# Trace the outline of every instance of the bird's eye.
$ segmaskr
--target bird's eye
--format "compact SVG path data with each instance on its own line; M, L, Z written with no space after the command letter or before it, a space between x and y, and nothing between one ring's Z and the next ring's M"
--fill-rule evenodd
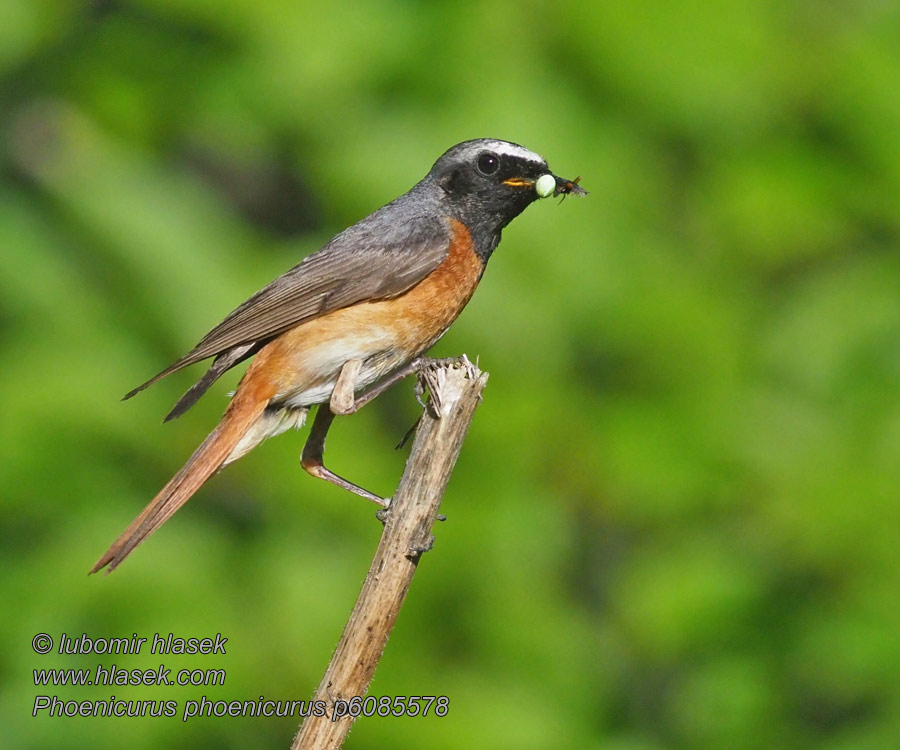
M489 176L494 174L499 170L500 162L498 156L490 152L484 152L478 156L476 164L478 170L482 175Z

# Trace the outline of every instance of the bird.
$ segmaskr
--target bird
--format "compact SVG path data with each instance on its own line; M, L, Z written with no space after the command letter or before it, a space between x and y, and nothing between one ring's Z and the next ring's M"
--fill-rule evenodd
M212 358L208 371L181 397L164 421L172 420L187 411L223 373L248 358L252 358L219 424L90 570L111 572L185 503L219 469L241 457L268 438L303 425L312 406L318 409L301 456L301 466L309 473L387 508L388 501L334 473L323 465L325 437L335 416L350 414L422 365L424 353L444 334L470 300L507 225L538 198L587 194L578 182L553 175L543 157L521 145L498 139L482 138L458 143L440 156L425 177L404 194L354 224L245 301L203 337L193 349L126 395L125 400L184 367Z

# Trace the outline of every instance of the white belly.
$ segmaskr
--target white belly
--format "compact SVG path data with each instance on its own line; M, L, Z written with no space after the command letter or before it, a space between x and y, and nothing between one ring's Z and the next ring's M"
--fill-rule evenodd
M314 348L298 354L298 368L312 376L307 381L308 385L301 389L277 394L272 403L282 403L291 408L304 407L329 401L342 368L347 361L359 358L363 363L353 391L358 393L391 373L411 359L406 353L398 349L389 332L381 332L377 335L366 335L346 336L319 344Z

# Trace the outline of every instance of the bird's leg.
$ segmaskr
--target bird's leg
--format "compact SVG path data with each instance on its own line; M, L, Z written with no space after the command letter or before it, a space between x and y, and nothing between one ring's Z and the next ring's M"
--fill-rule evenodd
M375 385L371 389L355 399L353 397L354 383L361 367L360 360L349 360L343 367L337 381L329 403L332 413L340 415L353 414L402 379L414 373L426 374L429 367L452 364L456 365L469 363L464 355L458 358L446 358L438 359L421 356L414 359ZM416 387L416 398L424 407L422 382L417 382Z
M324 446L327 433L335 416L327 404L319 404L310 434L304 447L301 458L301 464L304 469L313 476L323 479L351 492L374 502L384 508L388 507L389 501L362 488L337 475L323 465Z
M323 463L324 448L326 436L335 416L352 414L396 383L414 372L424 373L429 365L457 362L461 360L436 360L425 357L417 357L385 378L359 397L355 398L355 384L362 366L360 359L349 360L342 366L328 404L319 404L309 437L302 452L301 463L304 469L312 475L330 482L346 490L372 501L387 509L390 500L382 498L346 480L325 467ZM421 401L421 384L417 384L417 398Z
M362 360L356 359L347 361L341 369L328 404L319 404L310 434L302 452L301 466L312 475L330 482L342 488L376 503L386 509L390 502L344 479L325 467L323 463L324 447L327 433L336 415L348 415L354 413L400 380L420 369L428 359L416 358L377 384L359 398L355 398L355 384L362 366Z
M429 360L424 357L418 357L385 378L359 397L354 399L354 385L362 363L358 360L349 360L343 367L337 381L329 405L333 414L348 415L354 413L395 384L409 375L420 370Z
M362 364L362 359L353 359L346 362L343 366L337 380L330 399L330 411L336 415L344 415L352 413L358 408L355 404L355 387Z

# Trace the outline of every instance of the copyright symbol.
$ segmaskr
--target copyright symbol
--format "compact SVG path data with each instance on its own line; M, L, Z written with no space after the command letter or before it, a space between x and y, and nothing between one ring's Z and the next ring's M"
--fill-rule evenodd
M40 633L35 635L32 641L32 646L34 651L39 654L46 654L53 648L53 640L50 635L44 633Z

